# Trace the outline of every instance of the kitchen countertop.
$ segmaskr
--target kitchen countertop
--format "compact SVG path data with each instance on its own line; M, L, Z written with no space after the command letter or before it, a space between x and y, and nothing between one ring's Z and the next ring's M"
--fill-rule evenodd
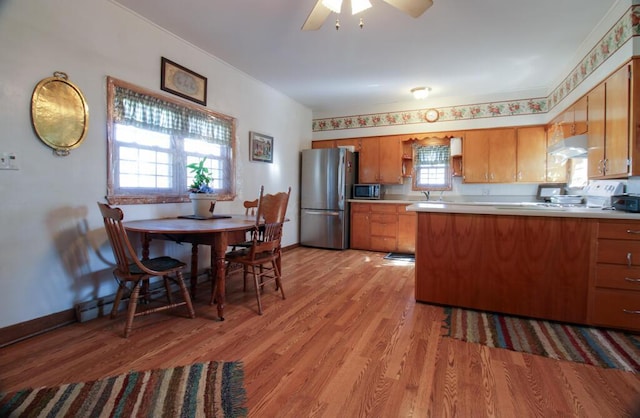
M407 207L407 211L420 212L473 214L498 215L535 216L558 217L568 217L610 219L640 220L640 213L633 213L611 210L606 210L599 208L575 207L560 207L546 206L531 202L518 203L508 202L448 202L436 201L428 202L425 201L421 202L414 202ZM384 203L389 201L379 201Z

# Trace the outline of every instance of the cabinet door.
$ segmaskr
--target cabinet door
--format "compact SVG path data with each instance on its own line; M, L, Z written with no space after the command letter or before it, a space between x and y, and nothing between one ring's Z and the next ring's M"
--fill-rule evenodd
M588 96L584 96L580 99L572 106L573 110L573 126L574 124L573 133L575 135L579 135L587 133L588 129Z
M317 141L312 141L312 149L335 148L336 144L334 140L319 140Z
M379 138L364 138L361 142L361 148L359 154L359 159L358 163L359 167L359 178L358 182L363 183L379 183Z
M489 154L488 139L484 131L468 131L463 142L463 178L465 183L487 183L489 180Z
M358 138L350 138L346 139L339 139L335 140L336 147L345 146L353 146L355 150L355 152L359 152L360 150L360 139Z
M397 247L398 252L410 254L415 254L415 247L417 224L417 216L416 212L406 212L406 205L399 205L398 210L398 224Z
M607 176L620 175L626 175L628 171L629 143L629 66L624 66L610 77L606 82L605 119L606 123L605 130L605 156L606 160L605 171Z
M379 182L385 184L403 184L402 169L402 144L399 137L395 136L393 137L385 137L379 138Z
M350 247L353 249L359 249L368 250L370 247L370 205L366 204L351 203L351 224Z
M489 138L489 178L491 183L511 183L516 181L516 144L515 129L509 129L492 129L487 131Z
M538 127L529 127L517 129L517 182L546 182L546 133L544 127L540 126Z
M605 141L605 84L601 83L588 94L588 104L589 102L588 113L589 127L588 134L588 178L596 178L604 175Z

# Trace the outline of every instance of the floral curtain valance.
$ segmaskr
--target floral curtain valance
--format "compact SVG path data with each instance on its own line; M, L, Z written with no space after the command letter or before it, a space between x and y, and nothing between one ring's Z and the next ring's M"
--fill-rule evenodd
M448 165L450 158L450 145L427 145L429 146L414 144L414 160L413 162L415 167L439 165Z
M195 138L222 145L228 145L232 143L232 137L233 125L232 121L216 117L209 113L189 108L119 86L115 86L114 109L114 122L134 126L144 129L171 135L178 135Z

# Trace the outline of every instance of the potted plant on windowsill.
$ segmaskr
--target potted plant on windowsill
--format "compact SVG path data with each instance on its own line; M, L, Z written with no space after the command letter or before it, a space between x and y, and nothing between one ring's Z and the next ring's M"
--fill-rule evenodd
M209 184L212 180L212 178L207 167L204 166L205 158L196 163L187 164L187 168L191 169L190 173L194 173L194 178L192 183L189 187L189 197L192 202L193 209L195 217L204 218L208 218L212 216L213 211L216 201L216 196Z

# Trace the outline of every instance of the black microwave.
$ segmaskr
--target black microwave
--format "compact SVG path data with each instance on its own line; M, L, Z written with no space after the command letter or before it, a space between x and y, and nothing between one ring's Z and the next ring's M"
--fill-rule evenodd
M381 199L381 184L353 184L353 199Z

